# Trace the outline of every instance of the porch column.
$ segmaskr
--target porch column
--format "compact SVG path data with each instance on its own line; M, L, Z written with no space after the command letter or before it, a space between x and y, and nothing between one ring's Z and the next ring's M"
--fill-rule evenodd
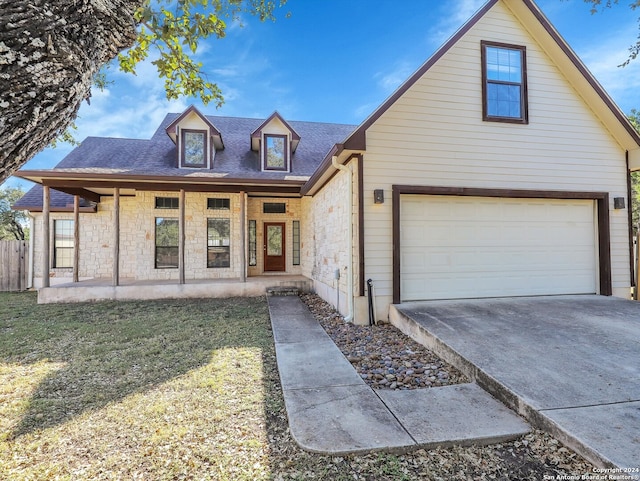
M179 253L178 257L179 265L178 264L179 272L179 284L185 284L185 214L185 190L181 188L179 196Z
M75 283L79 282L79 196L74 194L74 241L73 264L73 282Z
M119 237L120 225L119 207L120 201L120 192L118 187L115 187L113 194L114 199L113 214L113 259L112 282L113 286L119 286L119 258L120 252L119 245L120 235Z
M42 258L42 287L49 287L50 285L49 271L50 267L50 215L50 190L48 186L43 185L43 199L42 222L43 232L42 239L43 237Z
M240 249L241 255L240 259L241 269L241 281L246 282L246 238L246 225L247 221L246 216L246 195L244 191L240 191L240 198L241 199L240 206L240 220L241 218L240 227L240 234L241 244Z

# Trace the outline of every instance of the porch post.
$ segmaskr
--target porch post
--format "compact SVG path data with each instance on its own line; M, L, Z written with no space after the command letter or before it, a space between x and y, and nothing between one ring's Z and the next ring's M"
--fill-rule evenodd
M113 197L114 196L113 216L114 220L113 225L113 260L112 283L113 286L119 286L119 258L120 252L119 245L120 235L119 237L120 225L119 207L120 201L120 192L118 187L114 187Z
M240 198L241 199L240 206L240 232L241 244L240 249L241 255L240 259L241 269L241 281L246 283L246 225L247 221L246 216L246 196L244 191L240 191Z
M79 196L74 194L74 241L73 264L73 282L75 283L79 282Z
M179 254L178 258L179 262L179 284L185 284L185 214L185 190L181 188L179 196Z
M50 190L48 186L43 185L43 205L42 216L43 236L42 259L42 287L49 287L50 285L49 271L50 267L50 210Z

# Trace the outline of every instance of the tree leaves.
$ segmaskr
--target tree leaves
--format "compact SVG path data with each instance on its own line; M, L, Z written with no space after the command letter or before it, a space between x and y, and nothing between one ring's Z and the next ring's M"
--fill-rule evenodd
M135 18L139 24L138 35L135 45L117 57L121 71L135 74L137 64L147 59L152 53L155 58L151 63L156 67L159 77L165 79L166 98L171 100L186 96L198 96L205 105L213 101L218 108L224 101L222 92L216 83L209 81L207 74L203 70L203 64L194 59L200 42L210 37L223 38L229 21L238 21L242 12L257 16L261 21L275 20L274 12L277 7L285 4L286 0L282 0L277 4L272 0L178 0L177 2L168 0L147 1L136 11Z
M594 14L601 10L607 9L619 4L619 0L584 0L585 3L591 4L591 13ZM640 32L639 32L636 43L631 45L629 48L629 57L618 67L624 67L637 58L640 54ZM640 0L632 0L629 4L630 9L634 11L640 8ZM639 27L640 25L640 18L639 20Z
M12 210L11 206L24 195L24 191L19 188L15 188L7 187L0 190L0 239L8 240L10 239L21 240L25 240L26 236L25 230L23 226L27 221L27 216L25 211L20 211Z

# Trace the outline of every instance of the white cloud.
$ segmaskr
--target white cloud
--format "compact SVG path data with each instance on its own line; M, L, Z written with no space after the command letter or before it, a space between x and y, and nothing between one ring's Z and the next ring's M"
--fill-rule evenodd
M442 44L470 19L486 2L486 0L459 0L443 2L448 8L446 12L442 15L442 20L432 27L429 33L430 40L436 44Z
M640 107L637 93L640 86L640 59L633 61L624 68L618 66L628 59L629 53L628 49L631 41L636 38L637 32L635 27L631 29L623 29L614 37L610 38L603 43L600 37L600 42L577 52L580 57L590 71L620 106L625 111Z
M374 77L377 81L378 85L385 93L389 94L396 90L413 72L417 66L407 61L397 61L390 71L376 73Z

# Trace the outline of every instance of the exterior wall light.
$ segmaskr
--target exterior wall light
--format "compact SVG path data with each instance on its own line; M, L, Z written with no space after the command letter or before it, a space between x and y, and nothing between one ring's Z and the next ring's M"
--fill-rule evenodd
M383 204L384 202L384 190L382 189L375 189L374 192L374 204Z
M615 197L614 200L614 209L625 209L625 201L624 197Z

